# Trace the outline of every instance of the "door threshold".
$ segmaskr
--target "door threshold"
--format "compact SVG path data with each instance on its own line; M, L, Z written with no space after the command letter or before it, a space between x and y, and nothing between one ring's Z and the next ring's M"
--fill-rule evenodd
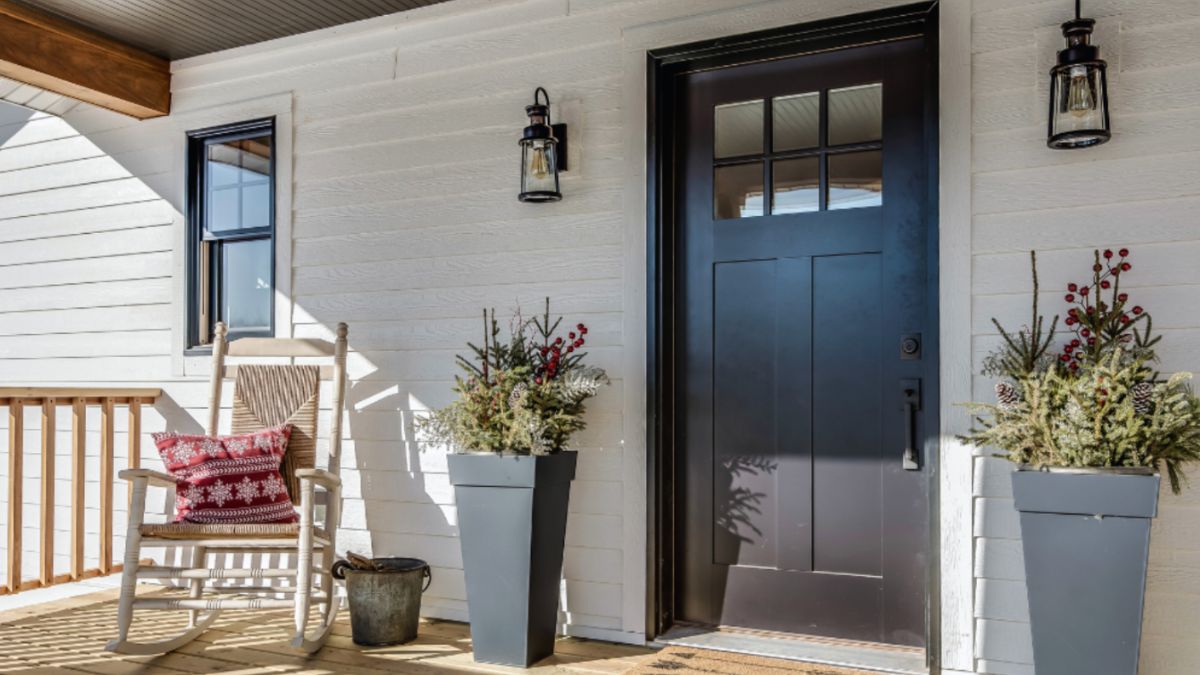
M898 675L928 675L930 671L926 663L926 655L923 649L802 635L771 633L724 627L715 628L702 626L677 624L653 642L662 645L674 645L744 654Z

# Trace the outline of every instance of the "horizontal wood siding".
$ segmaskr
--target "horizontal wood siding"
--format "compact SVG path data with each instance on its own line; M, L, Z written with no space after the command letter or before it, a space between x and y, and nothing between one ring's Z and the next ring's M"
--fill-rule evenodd
M973 21L973 237L972 327L976 365L999 341L990 317L1014 328L1027 323L1029 300L1028 249L1039 249L1043 311L1062 313L1066 282L1082 280L1090 266L1092 248L1128 246L1134 267L1123 288L1155 315L1155 326L1164 336L1161 351L1163 370L1200 371L1200 267L1200 230L1196 218L1200 192L1200 48L1172 49L1169 36L1200 28L1200 4L1184 0L1118 1L1084 4L1085 13L1098 19L1096 41L1109 64L1114 137L1109 144L1082 152L1051 151L1044 147L1048 71L1062 38L1057 25L1069 17L1070 3L1028 0L975 1ZM1011 465L980 452L975 461L975 601L977 670L1002 675L1032 675L1032 655L1018 517L1012 506ZM1200 587L1194 581L1200 570L1200 500L1195 491L1176 498L1166 490L1153 532L1141 669L1143 675L1183 675L1200 669L1194 636L1200 631ZM977 375L973 390L977 399L992 400L991 381Z

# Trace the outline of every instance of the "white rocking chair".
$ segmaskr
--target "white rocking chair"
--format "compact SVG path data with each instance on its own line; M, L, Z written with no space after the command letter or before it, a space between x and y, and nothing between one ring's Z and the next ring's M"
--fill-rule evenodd
M225 379L235 379L232 433L248 433L289 421L294 427L281 470L300 515L299 523L271 524L145 524L144 519L147 488L150 484L175 488L173 477L150 469L121 470L120 477L133 483L118 614L118 637L107 645L108 651L137 655L163 654L189 643L210 626L222 609L294 609L295 633L290 646L309 654L322 648L330 633L340 604L330 572L335 553L335 536L341 508L339 456L346 381L347 325L338 324L336 340L243 338L226 343L226 327L218 322L214 332L212 386L207 434L217 434L222 384ZM136 643L128 638L134 610L188 610L189 626L171 639ZM260 559L294 550L294 569L208 569L207 554L234 553L258 555ZM327 469L315 469L319 385L321 380L332 380L332 408ZM140 565L142 547L192 546L193 554L191 567ZM189 598L136 598L138 579L188 581ZM332 366L302 365L225 365L225 355L253 357L332 357ZM237 580L293 580L294 586L232 586L238 595L255 597L203 597L205 582ZM326 491L325 519L321 526L314 522L317 485ZM310 603L319 603L320 625L309 633ZM319 566L314 568L314 553L320 552Z

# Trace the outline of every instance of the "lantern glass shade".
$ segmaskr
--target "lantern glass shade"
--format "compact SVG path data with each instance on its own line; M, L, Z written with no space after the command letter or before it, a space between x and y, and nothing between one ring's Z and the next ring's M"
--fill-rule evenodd
M1051 100L1048 145L1053 148L1084 148L1102 143L1110 139L1108 111L1106 65L1102 60L1058 65L1051 71Z
M525 138L521 140L522 156L521 189L519 197L522 202L545 202L561 200L562 196L559 187L557 160L558 156L556 139L551 136L546 138Z

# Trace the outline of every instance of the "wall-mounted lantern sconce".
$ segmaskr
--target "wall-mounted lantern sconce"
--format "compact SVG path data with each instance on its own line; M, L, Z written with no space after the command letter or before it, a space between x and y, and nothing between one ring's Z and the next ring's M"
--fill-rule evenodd
M1075 1L1075 19L1062 23L1062 31L1067 43L1066 48L1058 52L1057 63L1051 70L1050 103L1047 145L1051 148L1060 149L1084 148L1107 142L1111 136L1108 106L1106 62L1099 57L1099 49L1090 42L1095 23L1093 19L1081 18L1080 0Z
M566 158L567 124L552 124L550 116L550 101L547 92L539 86L535 91L534 103L525 107L530 123L524 128L522 137L519 141L522 151L520 202L550 202L562 200L559 184L559 172L567 169ZM540 102L539 98L544 98L544 103Z

